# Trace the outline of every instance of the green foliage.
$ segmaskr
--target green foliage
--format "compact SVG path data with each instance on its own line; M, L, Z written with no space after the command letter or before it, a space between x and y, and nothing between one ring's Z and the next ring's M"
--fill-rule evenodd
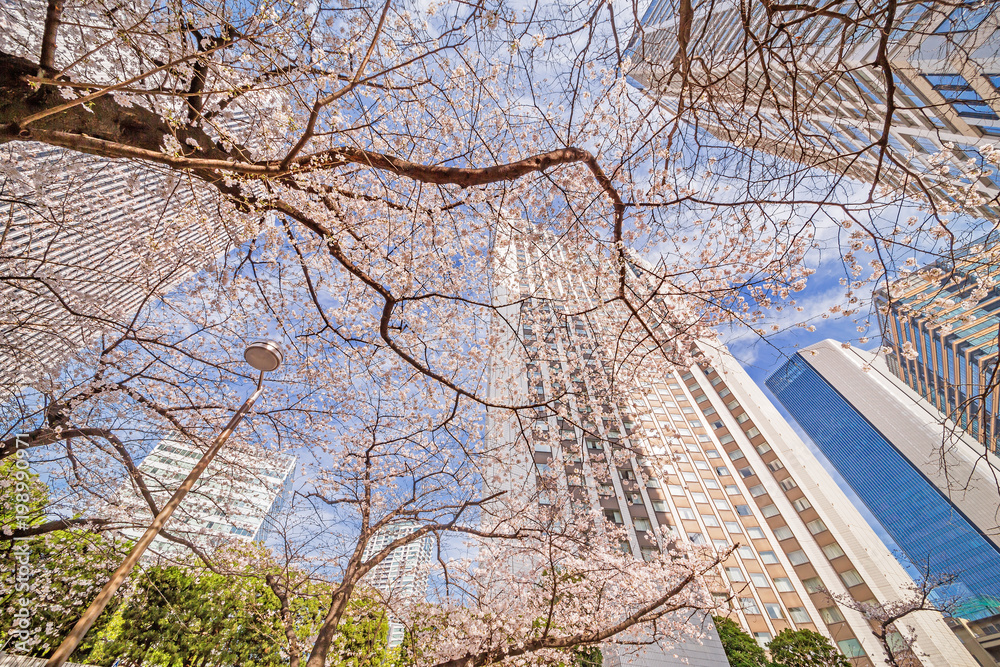
M335 654L332 660L328 661L328 665L339 667L380 667L389 663L389 651L387 646L388 630L388 621L384 608L370 598L354 599L348 606L347 613L338 627L338 635L335 646Z
M194 573L188 567L153 567L139 577L127 602L119 613L120 623L109 619L101 635L104 645L100 653L87 658L92 663L96 657L104 658L102 664L111 664L117 658L132 664L154 664L169 667L228 664L239 664L251 667L285 664L281 654L284 637L279 601L260 579Z
M123 555L113 542L102 535L85 529L55 531L21 539L0 541L0 627L7 652L45 657L56 647L103 585ZM49 490L22 460L12 457L0 462L0 531L9 536L13 531L46 523L49 505Z
M713 616L722 644L731 667L770 667L765 651L753 637L742 629L737 623L727 618L717 616Z
M795 630L786 629L776 636L768 645L773 663L777 667L850 667L849 661L821 634L807 629Z
M105 667L112 664L166 667L216 667L222 665L266 667L288 665L288 638L282 621L280 601L267 584L261 565L270 561L262 547L244 545L214 558L229 574L216 574L193 566L139 567L95 624L71 660ZM59 644L127 552L102 534L84 529L72 529L0 543L0 616L7 652L47 657ZM388 623L383 609L363 593L350 603L328 663L329 667L375 667L388 663L387 637ZM45 523L49 499L48 487L13 458L0 462L0 530L7 525L11 530ZM330 601L329 585L307 582L300 583L288 597L290 618L300 649L308 650ZM10 632L23 630L28 643L18 644L19 636Z

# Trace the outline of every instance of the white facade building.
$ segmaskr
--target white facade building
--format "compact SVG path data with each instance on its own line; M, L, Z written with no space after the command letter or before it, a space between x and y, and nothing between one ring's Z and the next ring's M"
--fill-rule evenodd
M191 542L200 548L212 549L233 540L263 542L271 528L271 520L288 499L296 457L281 455L265 455L223 448L167 523L165 530ZM202 456L202 451L192 445L164 439L153 449L138 468L158 506L162 505L186 477ZM123 508L139 526L152 519L148 507L133 490L122 497ZM177 543L158 537L150 548L151 553L174 554L182 548ZM126 536L136 539L144 532L141 526L123 531Z
M428 575L426 567L430 562L433 548L433 537L427 535L395 549L371 571L364 578L364 582L387 596L395 598L425 598L428 586ZM368 560L397 539L405 537L421 527L419 523L405 521L388 525L377 531L368 543L363 553L363 559ZM406 628L401 624L390 619L388 635L388 647L393 648L403 643Z

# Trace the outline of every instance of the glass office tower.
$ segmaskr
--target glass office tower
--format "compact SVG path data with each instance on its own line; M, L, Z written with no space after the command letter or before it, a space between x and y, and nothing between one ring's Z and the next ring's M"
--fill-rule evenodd
M998 350L997 332L1000 325L1000 287L996 286L1000 265L1000 233L993 232L920 270L894 281L889 289L876 291L875 300L881 330L886 332L884 343L892 352L885 358L892 373L956 423L992 453L997 453L998 397L995 373ZM944 275L954 276L951 280L942 281Z
M908 558L917 568L928 568L931 574L957 574L957 582L948 593L960 596L963 603L956 613L968 618L981 618L1000 613L1000 548L988 532L998 524L994 511L998 492L995 484L990 484L988 465L978 462L967 443L956 442L942 458L934 458L944 440L940 417L899 388L882 361L863 352L850 350L833 341L824 341L795 355L766 381L767 385L852 488Z

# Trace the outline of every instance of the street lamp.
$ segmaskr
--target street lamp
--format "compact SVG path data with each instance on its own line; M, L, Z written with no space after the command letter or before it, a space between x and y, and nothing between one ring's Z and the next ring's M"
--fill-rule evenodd
M44 667L62 667L130 573L146 550L243 418L263 392L264 373L278 369L284 359L279 346L271 341L257 341L250 344L244 352L244 357L248 364L260 372L256 389L237 411L165 505L161 509L124 561L117 569L68 635L47 661Z

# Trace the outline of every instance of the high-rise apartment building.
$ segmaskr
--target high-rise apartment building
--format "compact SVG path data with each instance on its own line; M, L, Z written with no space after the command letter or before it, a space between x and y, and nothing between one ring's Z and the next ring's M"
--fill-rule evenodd
M496 364L494 386L518 385L520 396L538 400L565 394L572 420L540 413L527 433L508 423L495 437L532 451L533 460L498 472L504 489L536 494L541 505L558 495L601 510L608 521L624 528L628 541L621 547L640 559L650 556L672 539L724 549L740 545L704 583L719 600L732 600L727 614L763 643L786 629L806 628L826 634L855 665L880 665L885 657L862 615L827 594L886 602L897 600L911 580L815 458L733 358L722 347L701 345L701 365L678 369L641 386L618 387L614 395L599 387L600 375L612 367L594 338L600 324L582 313L593 299L569 267L582 260L546 243L554 273L531 244L512 244L508 263L510 280L498 288L501 296L523 297L518 311L507 314L524 354L514 353ZM937 612L919 612L906 622L916 628L923 665L975 665ZM689 656L690 664L720 664L709 642ZM668 660L646 659L649 664L673 664ZM591 412L591 406L603 402L603 412ZM561 306L570 301L579 307L569 310ZM653 540L656 530L668 539ZM555 470L556 487L548 486Z
M217 455L171 518L165 529L204 548L212 548L236 539L246 541L264 541L272 527L271 521L287 501L290 494L295 457L284 455L264 455L227 448ZM164 439L145 458L138 469L158 506L162 506L201 458L203 452L190 444ZM130 521L152 520L148 507L133 489L121 494L122 505ZM151 553L175 554L180 548L177 543L158 537L151 546ZM122 531L135 540L143 533L143 527Z
M363 578L366 583L386 595L395 598L425 598L428 586L428 573L426 567L431 561L433 545L433 538L427 535L395 549ZM368 560L395 540L409 535L420 527L418 523L407 521L387 525L376 532L366 546L363 555L363 560ZM390 618L388 634L388 647L393 648L403 643L406 627Z
M999 235L994 232L919 271L894 281L889 288L875 293L875 301L885 345L892 351L886 357L891 372L982 444L982 449L997 454L998 403L997 344L1000 327L1000 289L995 284L1000 265Z
M826 340L796 354L767 380L767 385L834 466L916 568L927 569L930 575L957 575L957 582L942 594L962 599L954 614L975 620L1000 613L1000 547L997 470L975 450L976 444L959 431L947 437L944 417L894 377L881 357Z
M887 48L887 61L893 70L894 92L886 157L880 161L878 143L890 112L885 81L876 63L886 4L871 2L872 17L862 16L865 6L842 8L853 24L827 14L779 10L768 30L765 3L702 3L695 10L689 47L692 71L688 78L677 70L680 22L677 0L653 0L628 48L634 67L629 73L649 94L675 105L680 95L688 112L697 116L698 127L725 142L871 182L879 169L879 183L913 198L925 199L925 187L943 201L958 202L980 216L994 218L1000 210L1000 174L990 167L975 186L983 202L958 201L933 174L932 156L944 152L944 162L960 169L971 159L984 166L978 150L1000 138L1000 70L995 56L1000 50L1000 11L992 1L961 6L935 3L900 4ZM781 34L759 45L753 39L779 32L775 25L786 20L787 41ZM769 61L758 48L776 53Z

